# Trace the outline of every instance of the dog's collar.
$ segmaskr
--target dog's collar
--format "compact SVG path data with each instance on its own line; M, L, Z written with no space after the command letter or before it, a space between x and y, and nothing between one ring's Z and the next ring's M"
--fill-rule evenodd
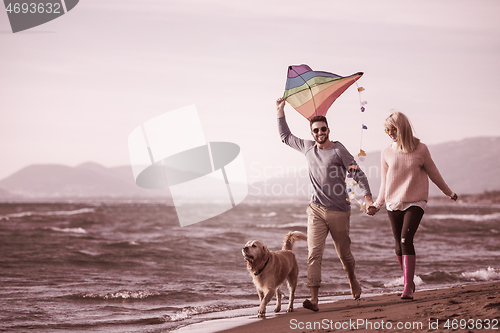
M269 256L265 264L260 270L253 274L256 276L257 276L262 273L262 272L266 267L270 259L270 258Z

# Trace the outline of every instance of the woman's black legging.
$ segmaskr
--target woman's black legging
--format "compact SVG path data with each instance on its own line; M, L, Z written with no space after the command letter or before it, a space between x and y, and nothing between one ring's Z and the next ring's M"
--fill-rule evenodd
M415 251L413 243L414 236L417 230L423 215L424 215L424 210L420 207L416 206L412 206L404 211L397 210L395 211L388 211L389 220L390 220L395 241L395 251L397 256L408 255L415 255Z

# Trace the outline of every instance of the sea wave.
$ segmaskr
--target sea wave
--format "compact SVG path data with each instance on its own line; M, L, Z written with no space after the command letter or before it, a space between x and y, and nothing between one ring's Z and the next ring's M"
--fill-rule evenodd
M131 246L133 247L141 245L142 244L137 241L122 241L118 242L114 242L107 244L107 247L116 248L123 248L127 249L131 247Z
M435 219L440 220L447 220L449 219L460 220L478 222L491 221L500 219L500 213L493 213L491 214L478 215L474 214L432 214L427 216L427 218Z
M76 228L63 228L53 227L49 227L45 229L51 230L57 232L70 233L83 234L87 234L87 231L84 229L80 227Z
M94 213L96 209L92 208L83 208L81 209L65 211L59 211L39 212L29 211L17 213L9 214L2 216L0 216L0 218L7 218L5 219L14 218L19 218L29 216L67 216L81 214L90 213Z
M450 273L439 271L437 271L419 276L415 276L415 283L417 286L425 284L442 284L453 283L465 280L471 282L483 281L487 282L491 281L500 280L500 269L497 269L490 267L486 269L480 269L476 271L458 273ZM387 288L399 286L404 286L404 277L402 276L383 284Z
M145 291L141 290L137 291L129 291L123 290L113 293L100 294L98 293L81 293L70 296L70 298L83 299L106 300L143 300L147 298L163 295L159 292Z
M248 213L248 216L253 217L251 218L258 217L265 217L263 218L276 217L278 214L276 212L272 211L268 213Z
M437 284L455 282L459 280L459 278L456 274L440 271L435 271L430 273L422 275L421 276L423 281L428 284L437 283Z
M193 306L186 307L174 313L173 315L167 316L167 321L171 322L175 322L185 320L190 318L196 315L199 315L209 313L226 311L234 309L235 307L223 305L215 305L211 306Z
M395 287L404 286L404 277L402 276L397 278L396 278L387 283L384 284L384 287L388 288ZM420 286L425 284L425 283L420 276L415 275L414 278L414 282L416 286Z
M278 224L257 224L257 227L260 228L267 229L271 228L272 229L276 228L280 229L297 228L304 228L308 226L303 222L295 222L297 223Z
M464 272L460 275L468 280L475 281L489 281L500 280L500 269L496 269L491 267L486 268L488 269L482 269L472 272Z
M81 250L76 252L82 254L89 256L95 257L101 255L101 254L102 253L93 251L87 250Z

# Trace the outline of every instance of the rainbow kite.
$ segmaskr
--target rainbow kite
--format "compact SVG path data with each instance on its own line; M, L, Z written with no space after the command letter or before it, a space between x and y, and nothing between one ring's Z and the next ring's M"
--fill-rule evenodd
M292 107L305 117L309 119L317 115L325 116L329 108L332 104L346 89L360 78L364 74L361 72L345 77L339 76L333 73L318 71L314 71L308 66L303 64L295 66L289 66L285 91L283 97Z

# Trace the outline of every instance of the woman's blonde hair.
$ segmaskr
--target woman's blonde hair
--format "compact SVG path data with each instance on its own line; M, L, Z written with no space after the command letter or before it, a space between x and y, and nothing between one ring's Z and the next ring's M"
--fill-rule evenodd
M413 135L413 131L412 126L407 116L401 112L390 110L393 111L385 120L384 125L386 129L395 128L397 131L397 142L396 140L397 149L406 153L414 151L417 147L420 141L420 140Z

